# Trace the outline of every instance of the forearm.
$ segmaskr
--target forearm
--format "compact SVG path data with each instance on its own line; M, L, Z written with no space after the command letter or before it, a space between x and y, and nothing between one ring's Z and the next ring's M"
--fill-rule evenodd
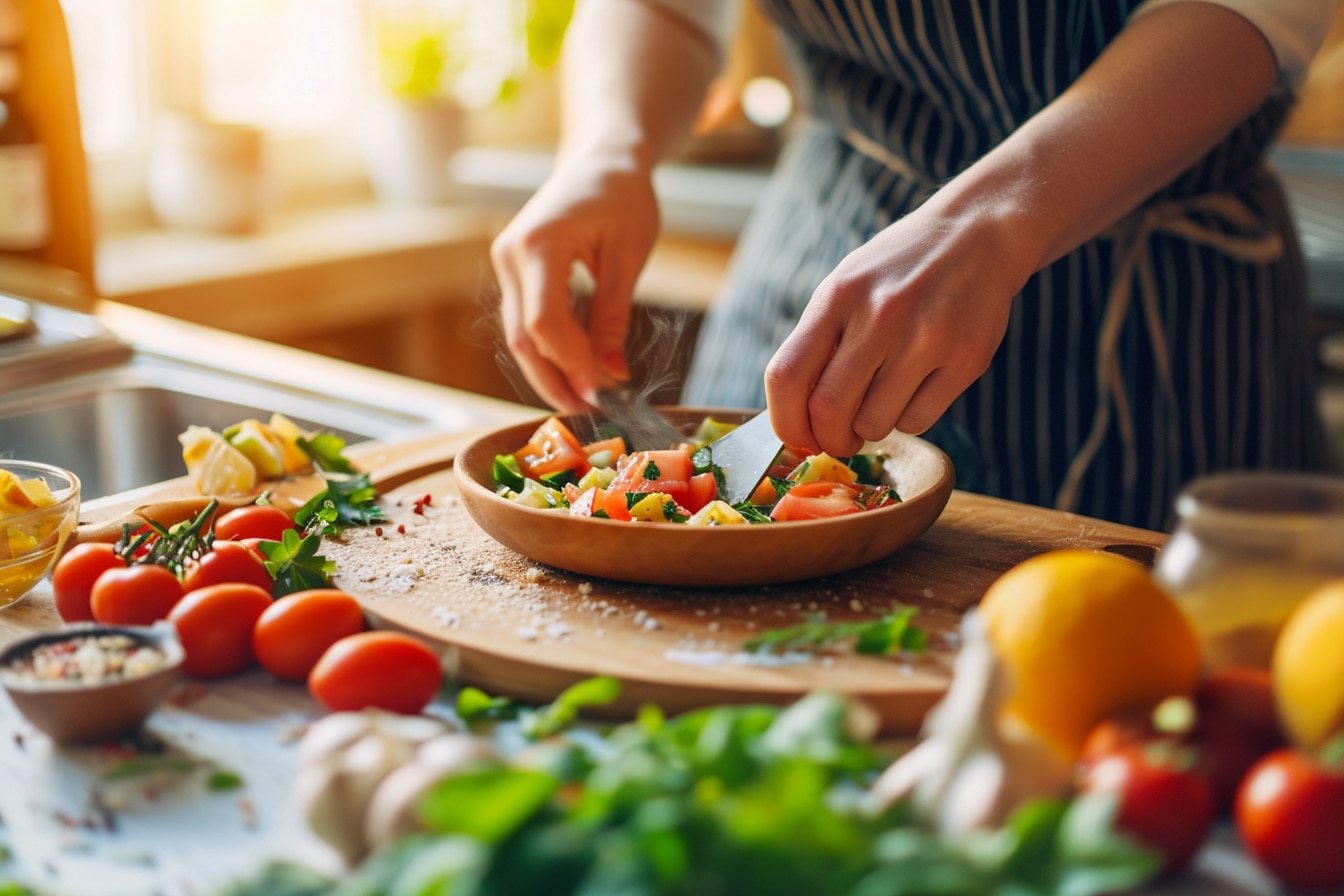
M720 53L710 39L663 9L630 0L581 0L566 41L563 63L562 132L559 154L561 164L596 155L646 171L677 149L690 133L707 88L721 64Z
M1274 87L1277 74L1274 55L1258 31L1239 15L1212 4L1193 2L1170 5L1143 17L1128 26L1073 86L935 196L936 207L958 220L969 214L981 221L1000 221L1013 246L1005 248L1030 275L1098 234L1197 161L1264 102Z

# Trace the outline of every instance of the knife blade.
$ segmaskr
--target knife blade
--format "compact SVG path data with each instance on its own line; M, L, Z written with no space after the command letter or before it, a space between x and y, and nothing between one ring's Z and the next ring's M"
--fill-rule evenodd
M722 469L724 480L722 499L733 505L746 501L764 477L783 447L783 442L775 435L767 409L748 420L708 446L712 462Z
M636 389L627 384L620 385L598 391L596 395L598 410L624 433L630 450L661 450L670 448L684 441L686 437L669 421Z

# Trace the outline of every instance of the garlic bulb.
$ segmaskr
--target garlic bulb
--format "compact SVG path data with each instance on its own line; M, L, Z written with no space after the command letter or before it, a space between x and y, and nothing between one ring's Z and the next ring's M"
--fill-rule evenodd
M364 840L370 850L376 849L418 828L417 807L422 796L437 783L454 774L479 763L499 760L498 754L488 741L468 734L448 733L427 741L420 746L413 761L397 769L383 779L370 799L364 819Z
M448 722L425 716L408 716L376 710L332 714L315 723L306 734L299 748L300 765L295 784L294 799L312 830L353 866L368 853L364 822L367 809L377 788L392 772L413 760L421 744L450 731Z
M1013 689L1007 672L992 648L978 615L972 610L962 618L961 645L954 667L953 681L942 701L929 713L918 744L890 765L873 785L873 793L885 807L908 797L920 819L939 831L953 834L1002 824L1013 809L1029 798L1064 795L1070 786L1070 769L1029 732L1005 724L1001 712Z

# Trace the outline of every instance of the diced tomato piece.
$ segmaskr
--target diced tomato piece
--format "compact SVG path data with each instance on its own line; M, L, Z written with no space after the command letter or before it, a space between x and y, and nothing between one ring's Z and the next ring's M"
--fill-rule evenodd
M717 482L712 472L706 472L694 475L690 478L688 492L684 504L685 508L693 513L701 509L713 501L718 496L718 489Z
M780 499L771 512L771 518L776 521L823 519L859 512L863 509L856 500L858 489L853 486L821 480L797 484Z
M552 416L540 425L527 445L514 454L525 477L538 479L542 476L568 470L573 470L576 476L581 476L591 468L577 438L558 418Z
M572 499L570 505L570 515L576 516L589 517L599 510L603 510L605 506L606 494L604 490L597 486L593 486L583 491L576 499Z
M623 437L615 436L610 438L592 442L582 446L582 452L585 458L590 458L594 455L604 451L611 451L612 465L623 455L628 452Z
M611 488L606 491L602 503L602 508L611 520L629 521L633 518L628 509L627 492Z
M612 491L631 492L662 492L671 496L676 503L686 506L693 469L690 457L686 452L676 449L663 450L638 452L630 456L608 488Z
M764 507L772 505L777 501L779 496L768 474L757 486L748 499L750 503L759 507Z

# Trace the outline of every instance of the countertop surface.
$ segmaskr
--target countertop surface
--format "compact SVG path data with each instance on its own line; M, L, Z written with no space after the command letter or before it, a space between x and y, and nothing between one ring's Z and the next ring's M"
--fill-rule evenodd
M148 722L141 742L196 761L202 772L108 782L102 777L126 756L114 746L59 750L22 720L7 699L0 702L0 812L5 820L0 842L7 842L12 858L0 871L66 896L199 896L258 869L267 858L283 857L331 874L340 871L334 856L305 829L291 801L290 787L297 765L297 742L305 726L322 712L301 686L277 683L259 671L220 681L188 684ZM1161 535L1043 509L1017 505L1014 525L976 527L975 518L1000 501L955 491L943 516L926 535L934 554L949 545L971 557L983 554L1021 557L1069 542L1068 532L1079 532L1080 544L1142 544L1150 551L1164 540ZM1231 832L1223 827L1201 855L1196 872L1155 892L1182 894L1269 894L1275 892L1237 850ZM0 613L0 640L59 625L46 584L19 604ZM85 519L100 519L143 502L144 494L103 499L86 508ZM205 785L205 768L236 772L244 782L239 790L212 793ZM919 553L912 553L907 563L912 575L921 575ZM352 458L359 462L361 446L352 446ZM446 714L445 705L429 711Z

